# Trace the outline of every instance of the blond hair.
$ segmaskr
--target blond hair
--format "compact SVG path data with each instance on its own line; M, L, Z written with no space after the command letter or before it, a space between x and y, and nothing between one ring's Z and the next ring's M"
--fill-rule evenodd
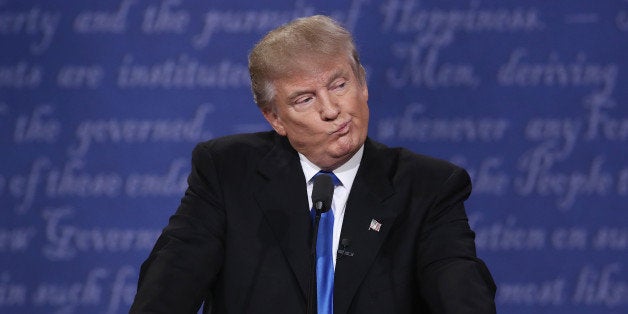
M332 59L345 54L351 64L352 69L360 84L365 84L365 71L360 63L358 54L351 34L337 22L327 16L315 15L296 19L271 31L256 44L249 55L249 70L254 100L260 109L266 110L273 101L275 94L273 81L287 75L300 68L299 63L305 60L317 60L314 58Z

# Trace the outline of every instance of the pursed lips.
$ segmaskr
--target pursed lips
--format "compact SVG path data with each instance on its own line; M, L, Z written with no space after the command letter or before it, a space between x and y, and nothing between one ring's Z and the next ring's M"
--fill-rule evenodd
M329 133L330 135L338 133L344 133L344 131L347 131L349 126L351 122L351 120L349 120L341 124L333 131Z

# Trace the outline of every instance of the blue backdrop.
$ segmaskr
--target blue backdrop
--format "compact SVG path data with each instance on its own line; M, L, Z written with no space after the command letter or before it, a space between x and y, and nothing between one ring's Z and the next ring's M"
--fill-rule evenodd
M251 98L247 68L247 52L265 32L296 17L318 13L332 15L353 32L368 74L371 113L370 136L380 142L451 160L470 170L475 189L467 205L480 256L487 262L498 284L497 303L499 313L628 313L628 34L628 0L431 1L422 0L278 1L196 1L184 0L32 1L5 0L0 2L0 313L125 313L132 302L140 263L144 260L168 217L176 208L186 184L191 150L197 142L222 135L269 129Z

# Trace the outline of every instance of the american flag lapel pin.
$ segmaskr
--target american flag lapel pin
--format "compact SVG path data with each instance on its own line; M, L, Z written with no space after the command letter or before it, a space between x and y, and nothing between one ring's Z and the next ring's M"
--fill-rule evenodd
M374 219L372 219L370 223L369 230L373 230L377 232L379 232L382 225L381 223Z

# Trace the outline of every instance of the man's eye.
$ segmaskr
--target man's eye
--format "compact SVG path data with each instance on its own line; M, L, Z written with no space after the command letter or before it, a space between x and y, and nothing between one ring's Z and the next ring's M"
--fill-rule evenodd
M344 81L340 83L335 86L335 89L340 90L345 88L347 84L347 83L348 82Z
M310 96L305 97L298 98L295 100L295 104L305 104L309 102L314 98Z

